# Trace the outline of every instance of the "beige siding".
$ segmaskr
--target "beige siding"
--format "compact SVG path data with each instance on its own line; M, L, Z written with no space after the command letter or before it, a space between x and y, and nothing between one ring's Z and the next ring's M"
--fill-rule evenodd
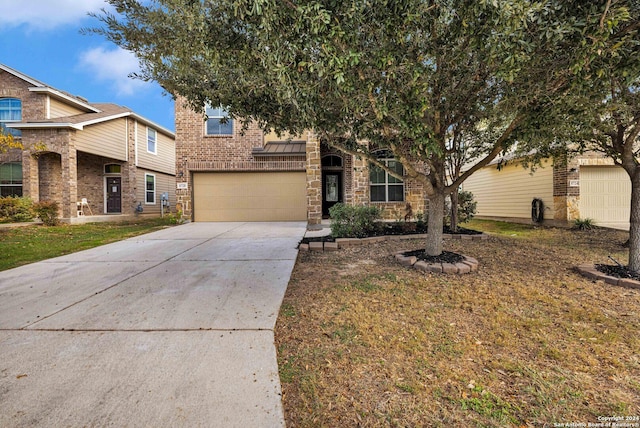
M157 214L161 213L161 194L165 192L169 193L170 211L175 213L176 200L175 196L176 182L175 177L170 175L148 170L138 169L136 175L137 184L136 191L136 206L140 201L142 204L144 214ZM155 176L155 182L156 186L155 191L155 203L153 204L146 203L146 174L150 174ZM164 212L167 213L167 207L165 207Z
M553 168L550 162L546 162L545 167L538 168L534 174L518 165L507 165L499 171L494 164L478 171L463 183L464 190L472 192L477 202L477 215L484 217L518 218L531 219L531 203L534 198L543 199L545 219L553 219L554 210L553 203Z
M151 169L165 173L171 174L175 174L175 143L173 139L161 133L156 128L156 154L148 152L147 137L147 131L148 127L144 124L138 123L137 128L137 166L142 168Z
M307 216L306 203L306 174L302 172L237 172L233 173L194 173L193 180L194 191L193 201L195 221L283 221L306 220Z
M77 131L76 142L77 151L78 150L97 155L108 157L119 160L127 160L127 155L126 122L124 118L114 120L84 127L82 131Z
M631 183L627 173L621 167L611 166L580 166L580 217L593 219L598 226L628 230L631 201Z
M69 105L63 102L50 97L49 98L49 118L51 119L55 118L75 115L85 113L85 111Z

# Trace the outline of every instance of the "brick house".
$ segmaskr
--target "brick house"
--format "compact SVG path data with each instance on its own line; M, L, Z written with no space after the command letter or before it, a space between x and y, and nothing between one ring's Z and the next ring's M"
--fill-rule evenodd
M114 220L140 214L157 214L175 205L175 137L173 133L124 107L106 103L90 103L85 99L60 91L0 63L0 124L4 132L9 132L22 142L25 150L14 150L0 156L1 196L13 195L28 196L34 201L57 201L60 206L60 216L63 221L74 223L86 221ZM162 201L162 193L168 194L168 204Z
M305 220L311 225L319 224L331 206L338 202L375 205L384 209L384 217L389 219L404 218L406 203L411 204L414 213L425 211L425 201L422 185L411 181L401 182L378 168L370 167L366 161L331 148L310 131L303 136L283 137L264 133L256 126L252 126L242 134L240 126L232 120L225 120L225 112L218 108L206 108L206 117L194 111L179 98L175 102L176 144L177 202L185 217L197 221L276 221ZM402 171L402 166L383 151L379 155L391 167Z
M630 209L631 185L629 177L621 167L614 165L612 160L597 153L586 153L570 160L566 165L554 164L549 160L533 173L523 167L515 160L511 160L501 167L501 159L496 159L493 163L478 171L463 183L463 189L472 192L477 202L477 217L529 223L532 218L531 208L533 199L541 199L543 203L544 224L562 226L571 225L572 220L590 218L599 226L628 230Z

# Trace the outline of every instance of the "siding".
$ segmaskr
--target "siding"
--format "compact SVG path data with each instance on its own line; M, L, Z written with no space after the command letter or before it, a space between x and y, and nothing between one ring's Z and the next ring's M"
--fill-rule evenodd
M117 119L110 121L85 127L82 131L77 131L76 142L76 149L88 153L124 161L127 161L126 124L125 119Z
M49 109L49 119L55 118L75 115L85 113L85 111L79 109L62 102L56 99L49 97L50 102Z
M137 167L158 171L169 174L175 174L175 161L176 157L175 150L175 144L174 140L160 132L156 128L156 154L147 152L147 126L138 122L137 129Z
M160 173L155 171L142 169L138 168L136 174L136 179L137 183L136 190L136 201L135 205L137 206L138 202L142 202L143 212L145 214L161 214L161 202L160 197L162 193L167 192L169 193L170 210L175 214L176 208L176 196L175 198L176 181L174 176ZM145 204L145 195L146 189L145 174L151 174L155 175L156 181L155 204ZM165 214L168 212L165 206Z
M544 167L539 167L533 175L519 165L507 165L499 171L494 164L478 171L463 183L463 190L472 192L477 202L477 216L486 217L518 218L531 219L531 203L534 198L542 198L545 209L544 214L544 219L553 219L554 211L553 200L553 168L550 162L546 162Z

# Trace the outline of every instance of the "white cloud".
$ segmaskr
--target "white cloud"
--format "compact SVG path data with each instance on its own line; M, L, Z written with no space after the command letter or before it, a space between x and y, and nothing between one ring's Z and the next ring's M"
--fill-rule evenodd
M0 0L0 22L3 27L15 27L23 24L27 26L32 30L50 30L59 26L70 24L76 24L87 16L88 12L94 12L99 13L101 8L110 9L109 5L103 0Z
M148 87L149 83L136 79L130 78L129 75L139 71L139 64L137 58L130 52L120 48L109 50L101 47L88 50L81 54L80 61L80 66L85 69L93 75L97 81L110 83L118 96L130 96Z

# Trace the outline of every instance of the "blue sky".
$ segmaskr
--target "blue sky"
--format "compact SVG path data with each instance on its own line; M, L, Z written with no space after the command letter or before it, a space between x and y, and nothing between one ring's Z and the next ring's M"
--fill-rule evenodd
M0 0L0 62L52 87L87 99L91 102L109 102L129 107L137 113L170 130L174 131L174 120L173 101L156 82L145 82L129 78L129 74L138 70L138 62L132 54L119 48L99 35L81 35L79 29L99 26L100 22L86 14L108 7L104 0Z

